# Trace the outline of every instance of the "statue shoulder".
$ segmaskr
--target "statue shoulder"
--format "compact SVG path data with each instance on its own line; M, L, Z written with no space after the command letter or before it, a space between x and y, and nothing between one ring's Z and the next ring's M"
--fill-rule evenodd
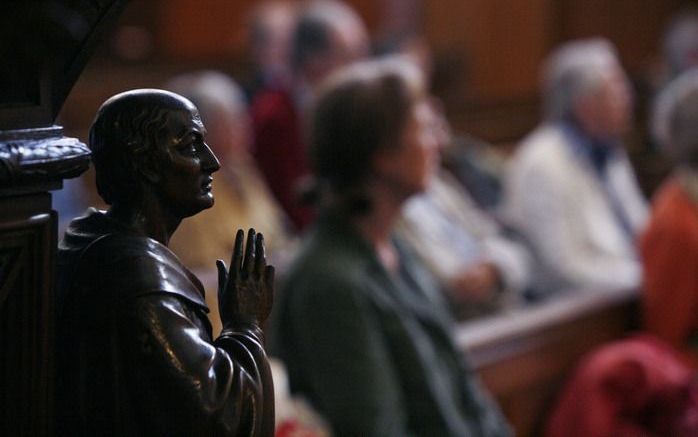
M87 271L104 287L116 290L120 298L132 298L149 294L167 293L182 298L208 312L204 297L203 287L200 282L181 262L174 253L165 246L150 238L132 234L116 232L104 235L94 241L87 247L82 255L82 269Z

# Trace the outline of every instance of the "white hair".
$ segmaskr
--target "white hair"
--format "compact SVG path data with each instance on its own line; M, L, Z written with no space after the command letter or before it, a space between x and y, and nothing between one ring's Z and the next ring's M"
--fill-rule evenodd
M677 75L691 67L691 60L698 52L698 10L694 9L690 9L683 12L676 16L668 26L663 39L663 48L664 56L669 67L672 75Z
M694 168L698 167L698 68L686 72L670 83L660 94L655 104L652 122L652 130L656 139L679 165L686 165Z
M216 71L207 70L179 75L171 79L165 84L165 88L183 96L192 101L199 111L204 122L214 118L213 114L223 110L234 116L245 114L247 109L245 96L239 85L227 75Z
M578 98L596 91L601 84L605 75L611 70L619 69L620 65L615 49L609 41L600 38L572 41L564 44L555 50L545 61L542 80L545 116L549 119L554 120L562 119L570 115L574 105Z

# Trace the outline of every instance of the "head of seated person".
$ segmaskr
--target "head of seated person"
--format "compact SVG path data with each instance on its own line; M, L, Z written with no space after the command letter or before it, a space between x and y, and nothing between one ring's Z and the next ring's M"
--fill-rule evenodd
M676 164L676 165L689 171L698 172L698 69L688 71L672 82L660 96L657 102L653 122L653 130L656 137Z
M433 127L434 118L420 71L413 63L400 56L355 64L332 76L323 86L313 112L310 133L310 154L311 164L324 189L321 205L334 204L353 217L375 213L378 209L399 207L407 198L425 189L438 164L438 144Z
M299 16L291 38L290 57L291 70L295 80L300 81L302 85L313 88L317 86L330 74L340 68L367 55L369 50L369 43L368 34L363 22L357 13L349 6L342 2L332 0L328 1L311 1L299 12Z
M507 428L496 407L483 397L449 339L451 318L428 273L391 236L405 200L425 190L439 163L435 120L419 67L401 57L359 62L333 74L321 88L312 113L309 132L310 160L317 178L317 199L323 212L308 235L280 296L274 333L275 351L288 367L291 389L304 394L331 425L336 435L508 435Z
M553 122L563 121L573 123L584 135L599 141L615 141L630 128L633 98L629 81L618 59L615 49L608 41L601 39L590 39L570 42L562 45L548 58L544 67L543 84L544 112L547 119Z
M199 111L201 118L207 123L207 142L224 165L235 165L240 160L246 162L250 160L251 132L250 119L244 94L239 85L231 77L216 71L201 71L174 77L165 84L165 88L186 97L195 104Z
M282 269L287 264L285 252L292 253L286 217L272 196L251 155L252 131L251 122L243 92L234 80L225 74L214 71L199 71L174 77L165 84L166 88L186 97L194 103L207 127L207 142L221 161L223 167L215 179L213 188L217 201L217 207L183 223L171 242L170 248L190 267L197 269L206 287L215 290L217 278L212 260L226 258L232 249L235 236L234 229L252 227L264 234L269 258ZM215 296L215 292L207 294L212 300Z

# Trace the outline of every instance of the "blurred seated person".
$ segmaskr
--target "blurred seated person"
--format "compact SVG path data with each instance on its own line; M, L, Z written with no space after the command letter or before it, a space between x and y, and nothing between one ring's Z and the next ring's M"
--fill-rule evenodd
M673 174L663 185L654 197L651 216L648 227L641 240L641 251L644 270L644 295L643 304L646 329L655 334L683 352L694 366L698 366L698 71L694 70L686 73L670 84L662 93L657 101L654 130L658 139L676 164Z
M530 242L540 258L541 272L536 277L541 283L536 287L547 290L560 290L574 288L610 289L638 287L641 279L641 268L635 248L635 237L646 221L647 209L620 137L629 129L632 104L632 97L627 78L610 43L602 39L570 41L558 48L546 61L544 80L544 102L545 120L518 147L507 171L505 209L505 216Z
M438 164L438 144L433 134L431 109L418 67L402 59L387 59L356 64L331 77L318 97L310 125L311 161L318 179L320 213L289 273L274 320L273 351L287 365L292 392L303 394L328 421L336 436L508 436L509 428L495 404L487 397L451 336L453 324L438 287L425 269L391 236L405 200L425 189Z
M304 115L317 87L324 78L334 70L367 54L368 48L368 36L361 19L348 5L336 0L318 0L310 2L301 9L292 37L290 60L291 83L287 86L272 86L259 91L251 106L254 138L253 155L272 192L288 215L296 231L302 231L313 218L312 210L298 202L300 186L309 173L302 129Z
M567 383L552 412L545 431L545 437L694 437L698 434L698 385L692 370L680 360L669 346L650 336L639 336L605 345L586 355Z
M481 139L465 134L460 134L453 137L442 153L443 165L459 182L466 190L479 207L491 213L496 215L501 204L503 195L503 180L506 167L507 155Z
M684 72L692 69L698 66L698 9L693 7L679 11L670 21L664 33L662 40L662 51L665 70L659 79L659 85L664 86L679 76Z
M450 138L442 151L443 163L468 191L477 204L488 210L494 210L498 204L501 196L501 163L504 159L497 159L492 147L472 137L465 135ZM428 83L431 84L434 67L433 54L426 38L418 33L406 32L400 32L384 36L374 44L374 52L376 56L398 55L407 56L420 67ZM441 103L438 99L432 99L436 110L443 111Z
M289 53L291 36L296 23L297 2L286 0L264 0L256 3L248 18L246 36L249 55L252 66L251 78L245 83L248 100L252 100L258 91L267 88L281 87L288 83L289 77Z
M424 193L413 197L406 202L398 228L398 235L407 242L446 292L458 318L467 318L495 311L521 301L530 283L531 258L526 247L506 234L496 221L479 207L469 194L449 172L441 170L432 179ZM449 130L444 117L433 111L435 133L441 144L447 144L451 140Z
M290 258L294 243L289 230L290 226L284 213L269 191L249 152L251 138L249 117L241 89L232 79L220 72L204 71L179 76L169 81L165 88L184 96L194 103L207 127L207 142L221 161L221 169L216 175L213 189L216 199L215 208L208 209L183 222L169 244L170 249L189 267L195 270L200 277L207 291L207 298L215 317L217 276L215 266L210 260L227 258L234 245L234 229L252 227L264 234L268 258L283 271Z
M260 327L271 310L273 267L266 267L262 236L250 231L243 255L243 232L238 230L229 271L219 260L220 313L223 330L214 338L201 283L167 247L171 237L183 220L213 206L212 175L221 165L204 140L206 131L195 106L185 98L163 90L143 89L124 92L109 99L101 106L90 130L89 141L99 194L110 207L106 212L90 208L85 215L72 221L58 249L57 264L56 383L57 435L271 435L274 427L273 387Z
M274 383L275 417L275 437L331 437L330 428L326 423L308 403L302 396L293 396L290 391L286 369L283 363L276 358L270 358L269 361Z
M216 206L184 222L170 243L171 248L189 267L200 268L210 265L210 259L224 259L233 246L234 238L230 230L236 227L245 228L253 227L264 234L268 258L278 264L286 257L291 239L288 229L290 225L284 213L269 191L250 154L251 128L242 90L229 76L208 70L175 77L167 83L166 88L186 97L196 105L202 119L207 125L207 142L221 161L221 169L217 174L213 189L216 196Z

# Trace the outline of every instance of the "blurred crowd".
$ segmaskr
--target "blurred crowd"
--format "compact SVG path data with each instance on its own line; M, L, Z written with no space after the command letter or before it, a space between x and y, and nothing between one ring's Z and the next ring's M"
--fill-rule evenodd
M499 410L480 385L450 337L454 321L495 313L573 293L641 289L644 328L660 340L641 338L600 352L615 359L589 358L564 395L548 430L550 436L567 435L572 424L591 423L580 435L695 435L696 394L689 376L698 364L698 70L698 14L689 11L670 24L665 39L666 66L653 85L651 143L671 158L674 170L651 200L643 196L623 142L633 123L634 91L612 43L600 38L565 42L550 53L541 71L542 121L507 157L482 140L452 130L442 105L429 91L432 70L428 44L419 34L393 35L373 43L360 17L346 4L333 0L300 3L276 0L259 3L249 20L249 45L256 74L243 85L219 71L197 71L171 78L161 86L188 98L198 109L207 130L206 140L222 164L214 179L215 206L181 223L169 248L203 280L210 309L217 309L215 259L229 259L236 229L252 227L264 234L269 262L277 266L278 282L274 319L268 329L272 353L281 360L276 368L279 435L460 435L505 436L511 432ZM613 406L589 414L575 399L615 396L618 385L649 377L663 364L677 378L656 378L635 398L616 396ZM55 197L56 208L65 219L78 215L86 186L71 182ZM653 421L635 424L658 402L652 389L664 396L683 396Z

